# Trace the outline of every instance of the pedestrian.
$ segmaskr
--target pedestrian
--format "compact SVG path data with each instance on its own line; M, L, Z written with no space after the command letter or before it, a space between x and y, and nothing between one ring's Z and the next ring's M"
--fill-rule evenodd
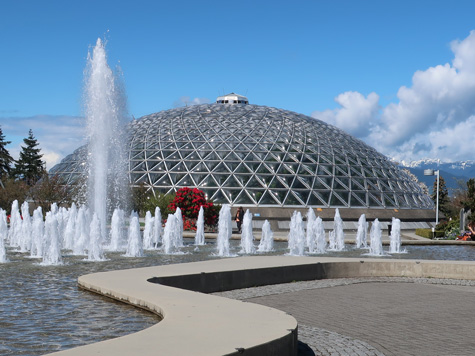
M244 211L242 207L239 207L236 213L235 219L237 226L239 234L240 232L241 234L241 226L243 221L244 215Z

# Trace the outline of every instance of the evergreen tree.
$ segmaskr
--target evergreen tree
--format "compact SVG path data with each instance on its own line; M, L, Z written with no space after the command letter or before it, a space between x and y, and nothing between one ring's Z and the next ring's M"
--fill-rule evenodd
M5 137L1 128L0 126L0 178L6 175L10 175L11 169L12 169L11 165L14 160L13 159L9 153L5 146L11 143L11 141L5 141Z
M17 178L25 181L29 185L34 185L41 177L44 172L45 172L44 163L41 159L43 155L39 153L41 149L37 148L39 144L33 134L32 130L30 128L28 137L23 140L27 147L22 146L22 151L20 152L19 159L16 161L14 173Z
M448 193L448 190L446 186L445 181L442 176L439 176L439 211L446 215L446 216L450 214L450 201ZM433 191L431 195L431 198L434 202L435 205L437 201L437 177L434 182L433 189Z
M473 178L472 178L467 181L467 194L466 199L462 203L466 211L470 210L471 214L469 218L469 221L474 221L475 223L475 179Z

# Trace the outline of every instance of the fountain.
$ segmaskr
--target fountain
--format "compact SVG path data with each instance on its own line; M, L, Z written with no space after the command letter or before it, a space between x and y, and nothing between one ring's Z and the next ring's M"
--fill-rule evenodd
M304 255L304 250L306 241L305 240L305 233L304 226L302 218L301 213L295 210L291 218L290 227L290 231L288 237L288 244L289 254L292 255L300 256Z
M12 204L10 218L10 228L8 234L8 239L10 246L15 247L19 247L20 243L21 235L21 218L18 205L18 201L16 199Z
M45 248L41 265L58 265L62 264L61 248L60 243L60 239L57 218L53 212L49 212L46 214L44 239L45 243Z
M72 250L74 246L74 239L76 226L77 212L77 208L75 203L73 202L69 210L69 213L68 220L65 227L64 236L64 248L70 250Z
M143 257L143 249L142 240L140 232L140 227L139 218L137 214L132 213L128 233L128 240L127 247L125 255L127 257Z
M29 212L29 204L26 200L21 206L21 213L22 217L21 226L21 233L19 241L20 243L20 252L29 252L31 249L31 228L32 230L31 218Z
M127 114L125 97L121 83L108 66L104 44L98 39L92 53L88 57L88 65L86 71L85 95L86 99L85 110L88 145L88 167L87 200L92 212L96 214L100 222L101 230L100 236L106 236L107 215L113 204L117 207L125 205L124 199L128 195L124 194L127 184L127 161L122 146L123 138L122 128Z
M229 257L231 256L230 252L229 243L232 233L232 221L230 208L229 204L223 204L220 210L219 215L218 227L217 246L217 255L223 257Z
M405 249L401 249L401 235L400 220L396 218L392 217L392 227L390 237L390 244L389 253L406 253Z
M273 234L270 224L268 220L265 220L265 221L262 227L262 234L260 242L258 247L257 252L262 253L268 252L272 251L274 247L273 248L274 243Z
M156 248L161 241L162 229L162 218L160 210L161 209L157 206L155 209L154 221L153 226L153 236L152 240L155 247Z
M124 234L125 228L125 215L123 210L119 208L115 208L113 213L111 221L110 238L110 244L107 250L114 251L121 251L125 249L125 238Z
M147 211L145 217L145 225L143 233L143 246L144 250L148 250L154 248L153 241L153 228L154 220L150 212L151 211Z
M315 241L312 245L314 249L309 252L314 253L322 254L326 252L326 243L325 232L323 222L321 218L317 217L314 223L315 238L314 241Z
M39 258L43 256L44 248L44 225L42 209L41 207L36 208L33 213L32 232L32 242L30 254L31 258Z
M96 213L93 213L92 221L91 222L89 231L90 231L89 245L88 252L88 256L87 261L104 261L105 259L103 253L102 247L102 243L101 243L103 239L101 235L102 232L101 223Z
M74 239L73 254L76 255L85 255L85 250L89 240L89 232L88 225L86 222L86 215L87 215L85 207L81 206L78 211L76 222L76 227Z
M355 247L358 248L366 248L367 246L367 231L368 225L367 223L365 214L362 214L359 219L358 222L358 226L357 233L355 239Z
M176 214L169 214L167 220L165 224L164 232L162 240L162 249L165 254L170 254L178 251L178 238L177 236L179 232L179 228L177 228L178 223Z
M337 207L335 210L334 224L334 228L333 232L335 236L335 240L334 238L335 244L332 250L338 251L342 251L344 248L344 239L343 222L340 215L339 210Z
M196 246L205 245L204 226L204 211L202 206L201 206L199 211L198 218L196 224L195 244Z
M370 232L370 242L369 255L376 256L383 256L384 254L382 243L382 236L380 223L378 219L375 219L372 224Z
M176 219L176 223L175 228L176 229L175 236L175 246L178 247L183 247L183 232L184 230L182 212L181 214L181 210L178 206L174 215Z
M6 256L6 251L5 244L4 242L7 236L8 232L7 222L6 217L6 212L2 209L0 209L0 263L4 263L9 261L8 260Z
M316 218L315 214L312 208L310 207L309 207L307 215L306 237L306 244L310 251L313 250L313 246L315 241L315 236L314 225Z
M252 221L252 214L248 209L244 215L242 227L241 240L241 249L240 253L251 254L255 253L254 239Z

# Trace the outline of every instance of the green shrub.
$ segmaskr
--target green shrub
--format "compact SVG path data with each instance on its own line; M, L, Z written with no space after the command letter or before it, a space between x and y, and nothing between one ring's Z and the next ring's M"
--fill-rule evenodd
M415 234L419 236L431 239L433 238L433 234L432 229L424 229L420 228L415 230ZM443 231L435 231L435 237L443 237L445 236L445 232Z

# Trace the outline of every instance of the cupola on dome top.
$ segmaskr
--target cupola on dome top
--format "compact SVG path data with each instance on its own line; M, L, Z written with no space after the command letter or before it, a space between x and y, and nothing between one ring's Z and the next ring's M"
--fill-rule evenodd
M246 105L249 104L248 98L244 96L238 94L232 93L223 96L219 96L216 101L217 104L242 104Z

